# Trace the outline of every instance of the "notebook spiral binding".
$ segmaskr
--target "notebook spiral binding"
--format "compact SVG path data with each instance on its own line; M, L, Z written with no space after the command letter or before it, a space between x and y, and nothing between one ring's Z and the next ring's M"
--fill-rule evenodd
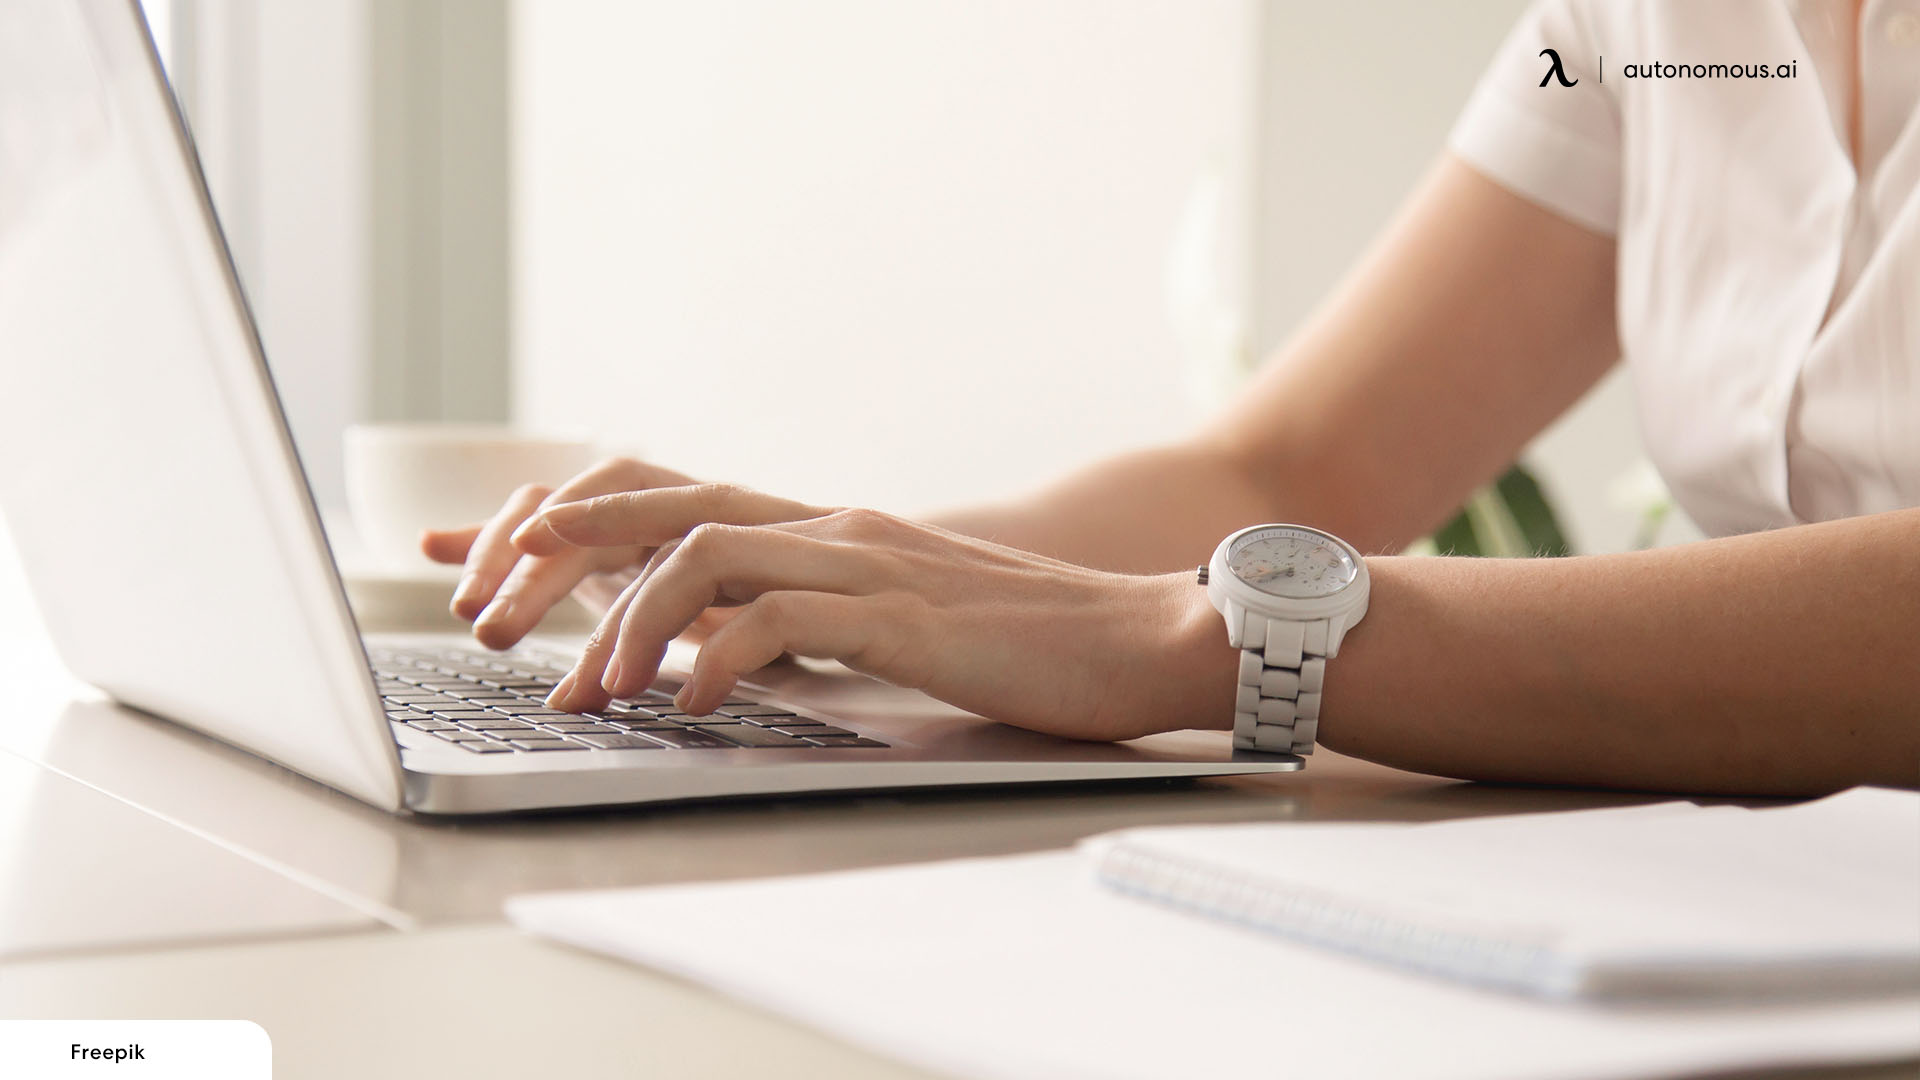
M1581 975L1549 939L1531 940L1504 930L1500 934L1441 929L1412 921L1353 898L1321 892L1294 882L1238 874L1113 842L1092 863L1098 882L1123 894L1318 947L1329 948L1377 962L1443 976L1492 989L1558 999L1570 998L1581 992Z

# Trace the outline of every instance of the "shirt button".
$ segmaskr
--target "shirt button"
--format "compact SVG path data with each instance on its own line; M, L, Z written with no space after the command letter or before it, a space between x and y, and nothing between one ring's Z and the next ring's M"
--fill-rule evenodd
M1900 12L1888 17L1885 26L1885 36L1890 43L1900 46L1911 46L1920 45L1920 16L1910 12Z
M1793 381L1779 382L1767 389L1762 396L1762 411L1776 420L1785 420L1790 410L1795 385Z

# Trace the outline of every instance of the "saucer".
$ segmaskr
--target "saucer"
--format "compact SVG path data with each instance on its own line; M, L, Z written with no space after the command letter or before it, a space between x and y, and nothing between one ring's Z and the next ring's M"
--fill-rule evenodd
M434 573L414 574L401 571L361 570L342 573L348 599L362 632L468 632L470 624L450 613L449 602L458 577ZM537 626L540 633L573 635L592 632L598 618L582 604L569 600L556 605Z

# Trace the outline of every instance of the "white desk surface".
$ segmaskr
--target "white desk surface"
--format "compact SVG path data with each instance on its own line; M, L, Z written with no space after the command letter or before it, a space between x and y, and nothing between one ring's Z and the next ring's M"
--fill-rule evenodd
M620 1077L831 1078L838 1080L904 1080L925 1075L856 1050L783 1020L747 1009L695 986L584 953L547 945L500 926L401 933L388 932L87 956L0 966L0 1016L15 1018L248 1018L262 1025L274 1041L275 1080L366 1078L563 1078L577 1080Z
M1272 820L1415 820L1628 804L1634 796L1461 784L1318 753L1305 773L1188 782L772 800L452 823L390 817L231 748L103 702L65 677L47 649L0 549L0 785L0 1017L233 1017L257 1020L275 1040L278 1076L909 1076L906 1070L671 979L529 940L501 924L500 901L520 891L734 878L1062 847L1093 832L1140 824ZM778 674L784 695L834 711L934 709L923 697L797 669ZM1915 1074L1912 1065L1807 1075L1877 1077Z

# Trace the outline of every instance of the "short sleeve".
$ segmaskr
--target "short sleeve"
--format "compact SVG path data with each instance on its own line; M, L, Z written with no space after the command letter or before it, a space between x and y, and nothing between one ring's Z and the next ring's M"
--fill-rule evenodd
M1620 208L1622 155L1618 104L1597 70L1601 54L1581 0L1536 0L1503 42L1451 132L1447 145L1455 155L1505 188L1576 223L1610 236L1616 232ZM1558 54L1568 87L1550 75L1552 58L1541 53L1549 48Z

